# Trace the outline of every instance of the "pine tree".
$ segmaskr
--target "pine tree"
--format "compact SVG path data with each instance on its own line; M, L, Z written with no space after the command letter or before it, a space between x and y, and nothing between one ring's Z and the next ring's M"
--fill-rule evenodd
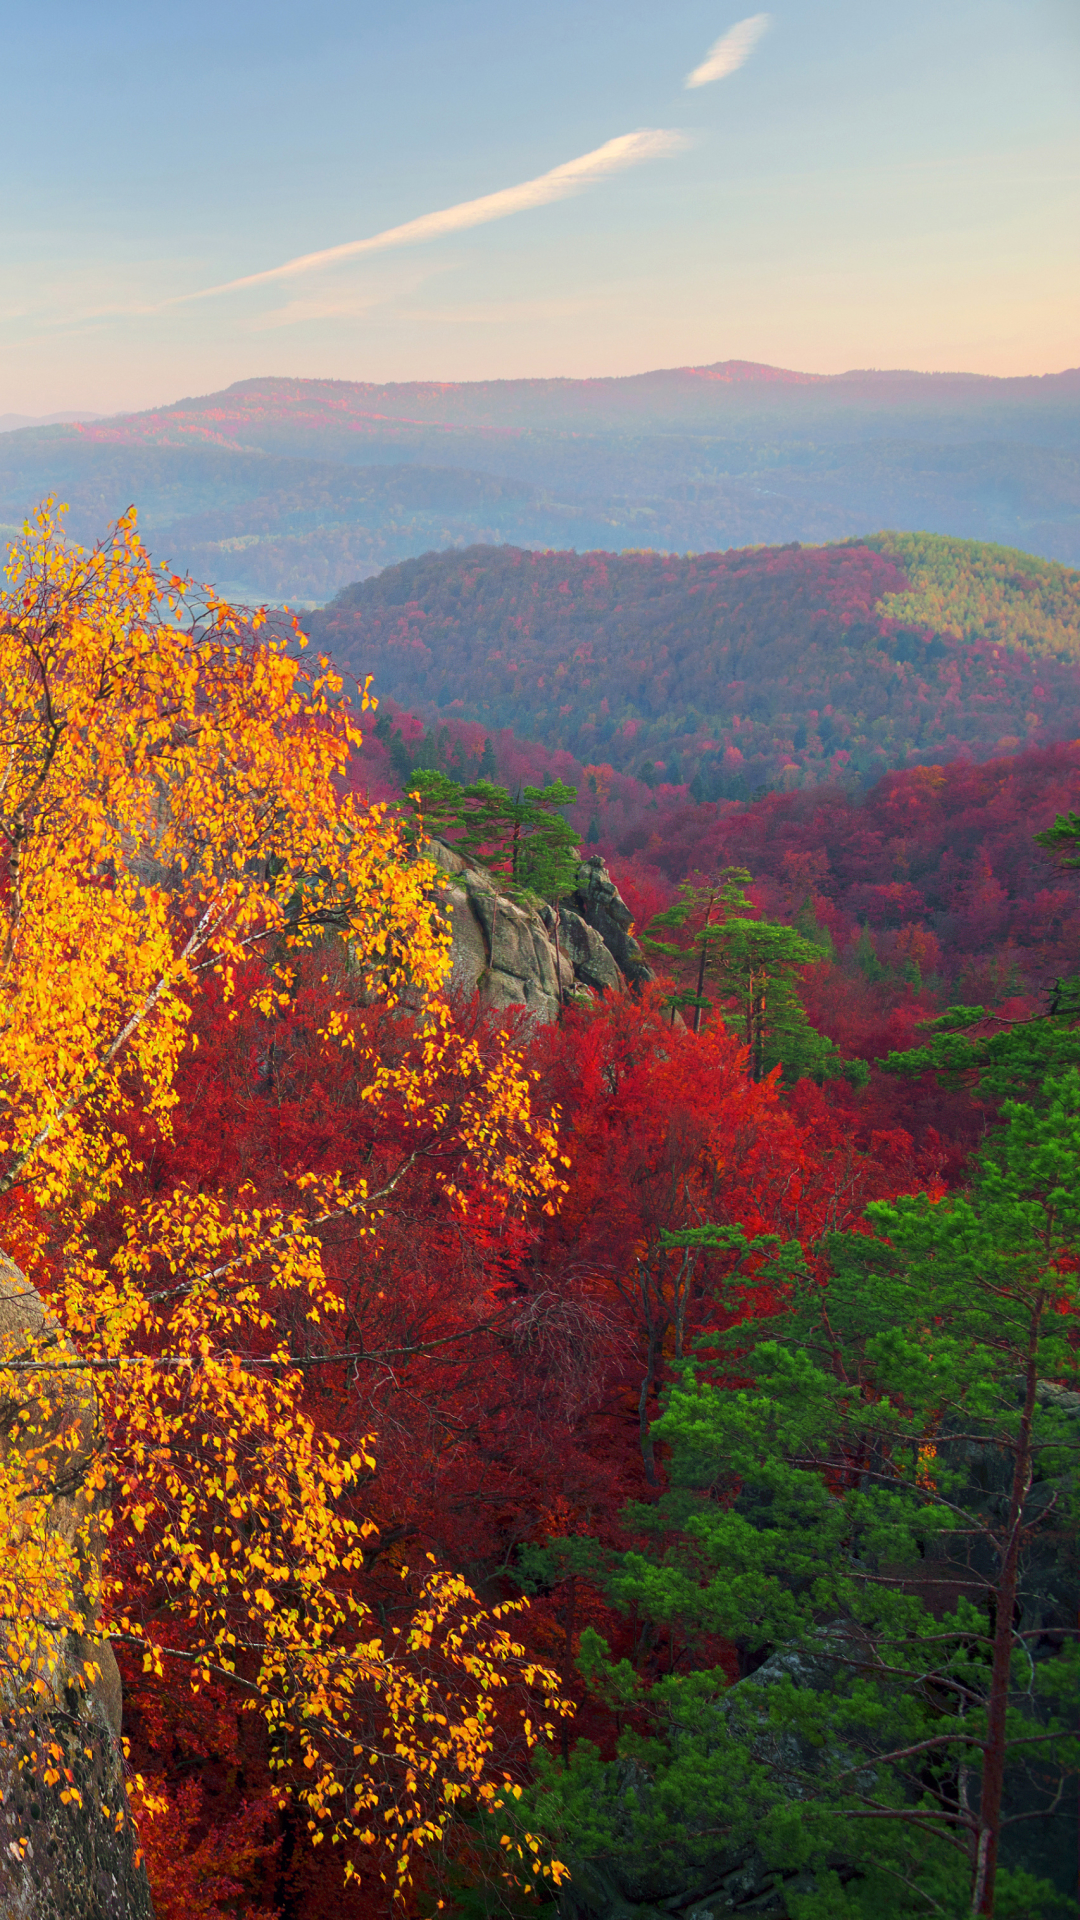
M705 990L711 982L724 1018L746 1041L752 1078L760 1080L779 1063L787 1078L826 1077L844 1069L833 1044L810 1025L798 995L795 977L802 968L825 958L823 948L792 927L753 917L746 891L752 877L745 867L724 868L713 882L684 881L676 904L652 919L641 943L676 975L676 985L668 999L673 1019L676 1009L690 1009L695 1033L713 1004ZM657 937L671 933L675 940Z
M1009 1102L967 1194L870 1206L870 1229L827 1239L828 1279L788 1255L789 1295L781 1313L703 1342L682 1369L653 1435L667 1462L668 1490L626 1516L642 1547L614 1554L587 1540L553 1543L548 1560L592 1579L613 1603L684 1651L676 1669L649 1687L595 1635L582 1635L582 1668L595 1692L625 1715L619 1761L606 1767L584 1743L562 1773L547 1767L535 1806L585 1867L608 1858L705 1860L739 1848L792 1887L787 1911L803 1920L850 1920L938 1913L1032 1920L1074 1910L1080 1661L1075 1597L1080 1559L1078 1338L1080 1322L1080 1073L1048 1082L1040 1108ZM694 1666L693 1651L719 1636L736 1646L745 1680L735 1688L715 1663ZM786 1254L743 1241L743 1269Z

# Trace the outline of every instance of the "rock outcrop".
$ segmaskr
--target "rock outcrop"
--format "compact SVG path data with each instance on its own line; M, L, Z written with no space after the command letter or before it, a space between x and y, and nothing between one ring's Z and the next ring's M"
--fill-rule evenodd
M638 942L631 933L632 916L609 874L602 858L593 855L580 864L577 886L566 902L568 909L575 911L589 928L597 933L629 984L636 989L655 976Z
M436 840L425 849L447 876L445 898L452 929L453 987L467 996L477 991L483 1004L496 1009L522 1006L543 1023L556 1021L560 1005L639 987L654 975L631 933L631 913L599 858L582 863L576 890L555 908L546 904L522 905L499 893L495 880L487 871Z
M37 1511L44 1540L59 1539L66 1551L71 1607L89 1636L44 1628L31 1648L31 1674L40 1687L36 1699L20 1666L11 1621L0 1620L0 1915L3 1920L152 1920L151 1899L126 1799L120 1743L121 1679L108 1641L91 1638L100 1551L96 1495L89 1470L99 1436L95 1389L70 1363L76 1356L35 1289L12 1263L0 1254L0 1367L30 1356L46 1360L47 1370L7 1376L7 1391L0 1399L0 1458L38 1488ZM97 1675L87 1684L88 1661Z

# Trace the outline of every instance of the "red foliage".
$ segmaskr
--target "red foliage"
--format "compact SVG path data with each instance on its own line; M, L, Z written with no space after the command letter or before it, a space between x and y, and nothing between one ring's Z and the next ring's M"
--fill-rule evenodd
M736 1283L724 1258L700 1259L680 1306L661 1233L708 1220L801 1241L811 1256L822 1233L858 1221L867 1201L957 1180L984 1116L968 1095L872 1074L868 1087L752 1084L737 1042L712 1021L696 1036L669 1021L655 992L567 1012L561 1027L515 1030L530 1051L538 1102L562 1111L569 1191L559 1211L505 1211L464 1164L452 1124L410 1168L385 1215L378 1253L346 1223L327 1233L326 1256L342 1312L318 1333L325 1360L310 1367L309 1412L350 1447L375 1432L377 1463L362 1501L381 1529L366 1564L364 1597L392 1628L404 1608L399 1565L429 1553L494 1598L506 1594L519 1547L582 1531L622 1545L625 1502L650 1497L653 1463L641 1439L677 1345L748 1310L768 1312L773 1295L754 1268ZM1061 965L1080 926L1074 887L1032 849L1031 834L1080 794L1080 748L1057 748L1007 761L891 775L861 801L839 794L771 796L751 807L697 808L673 816L674 835L614 864L639 927L667 904L683 866L750 865L761 910L817 923L835 942L836 961L806 971L809 1015L847 1051L872 1059L915 1042L918 1022L939 1005L936 976L987 985L1007 1006L1014 973L1036 983ZM212 982L201 993L171 1138L134 1116L144 1192L180 1183L229 1196L247 1184L264 1205L287 1199L296 1172L334 1168L378 1182L413 1149L398 1113L366 1103L353 1056L320 1043L334 966L322 955L301 966L290 1006L272 1021L225 1006ZM135 1763L166 1792L171 1812L143 1825L162 1920L216 1920L227 1911L371 1920L386 1909L377 1880L342 1892L339 1861L271 1807L265 1754L225 1700L208 1692L193 1703L141 1674L126 1675ZM657 1667L677 1651L659 1642L641 1647L582 1578L537 1598L520 1629L534 1655L563 1669L579 1713L565 1735L611 1745L615 1723L585 1697L572 1668L583 1626L596 1625L619 1653ZM410 1020L369 1008L363 1015L385 1058L418 1043ZM482 1018L475 1002L455 1013L489 1045L503 1016ZM466 1204L451 1204L436 1175L452 1169ZM506 1764L524 1764L507 1726ZM298 1322L293 1339L310 1353L311 1330ZM42 1229L11 1214L24 1237Z
M1053 978L1072 970L1080 941L1080 889L1032 839L1060 813L1080 806L1080 740L976 764L967 760L887 774L863 795L825 788L788 794L772 793L750 806L687 806L668 811L637 856L674 881L693 870L708 874L727 864L745 865L752 872L764 910L788 918L808 899L840 950L853 946L868 923L877 960L899 968L912 961L923 975L938 974L976 999L1042 990Z
M310 1367L309 1412L350 1446L375 1431L377 1468L363 1491L363 1507L380 1525L366 1564L364 1597L391 1627L405 1606L398 1570L428 1553L498 1596L521 1543L584 1529L616 1542L626 1499L649 1494L639 1434L643 1381L657 1325L644 1313L637 1269L664 1227L712 1219L813 1242L824 1229L855 1217L867 1199L933 1178L936 1163L901 1130L866 1128L866 1117L806 1086L785 1097L775 1083L752 1084L737 1043L717 1028L696 1037L667 1023L658 999L620 997L531 1036L538 1099L563 1109L570 1190L561 1212L506 1216L466 1168L454 1167L467 1193L466 1210L448 1202L434 1174L460 1157L451 1131L412 1169L385 1215L378 1254L346 1224L326 1236L326 1255L343 1311L318 1331L327 1363ZM302 966L290 1008L272 1021L227 1007L209 984L197 1009L198 1042L184 1060L171 1139L135 1119L143 1192L180 1184L230 1195L247 1182L265 1205L286 1198L295 1171L334 1166L376 1180L404 1157L401 1118L366 1104L352 1055L317 1043L329 985L323 956ZM381 1911L372 1888L342 1893L338 1863L271 1808L265 1758L247 1721L211 1690L195 1700L130 1670L126 1675L134 1763L168 1794L170 1813L144 1825L163 1920L213 1920L243 1893L244 1910L322 1915ZM595 1623L619 1645L624 1629L582 1581L537 1600L521 1626L532 1652L568 1670L583 1625ZM720 1267L703 1263L684 1326L686 1340L733 1310ZM384 1055L418 1044L410 1022L369 1009ZM674 1334L662 1326L644 1406L652 1414ZM609 1742L613 1727L584 1701L572 1732ZM312 1329L296 1324L298 1351L311 1351ZM769 1306L750 1275L746 1300ZM524 1758L508 1743L508 1765Z

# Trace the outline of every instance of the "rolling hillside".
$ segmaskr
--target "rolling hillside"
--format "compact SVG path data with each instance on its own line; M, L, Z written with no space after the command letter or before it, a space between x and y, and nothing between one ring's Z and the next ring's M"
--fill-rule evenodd
M682 558L651 553L537 553L502 547L423 556L350 588L307 623L315 639L345 667L374 676L376 691L414 710L499 727L655 785L688 786L694 799L746 798L761 787L797 788L829 777L865 783L891 767L1008 751L1080 735L1080 573L1006 549L917 535L885 534L844 545L740 550Z
M266 378L136 415L0 433L0 525L12 527L48 492L71 503L71 531L89 541L133 501L155 553L242 598L320 604L348 583L430 549L506 543L532 549L709 551L744 545L836 541L881 524L1000 542L1080 565L1080 370L1033 380L875 372L824 377L729 361L620 379L377 384Z

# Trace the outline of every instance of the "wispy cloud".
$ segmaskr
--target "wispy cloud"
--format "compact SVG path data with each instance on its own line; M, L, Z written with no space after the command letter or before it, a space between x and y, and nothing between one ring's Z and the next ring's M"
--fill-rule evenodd
M704 61L687 76L684 85L689 89L701 87L723 78L735 71L743 65L770 24L770 14L759 13L736 24L717 40L710 49Z
M471 228L569 197L605 177L650 160L671 156L689 145L687 135L672 130L642 129L610 140L602 146L519 185L425 215L370 237L294 258L281 265L169 300L168 307L218 296L290 278L371 253L415 244Z

